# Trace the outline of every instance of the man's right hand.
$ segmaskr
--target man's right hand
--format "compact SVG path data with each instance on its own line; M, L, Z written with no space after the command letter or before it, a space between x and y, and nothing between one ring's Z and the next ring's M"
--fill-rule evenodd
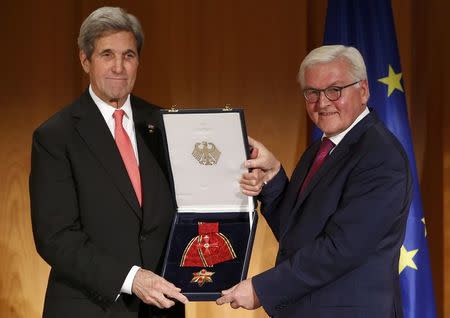
M177 300L184 304L185 304L189 301L184 295L180 293L181 289L177 287L160 276L157 275L151 271L143 269L139 269L134 278L132 286L132 292L145 303L148 304L153 305L159 308L170 308L175 304L174 300Z
M262 186L271 180L279 171L281 167L280 163L272 153L261 143L248 136L249 145L252 147L252 152L250 156L250 159L245 162L245 167L251 169L252 172L244 173L240 181L241 188L244 194L251 196L256 196L261 192Z

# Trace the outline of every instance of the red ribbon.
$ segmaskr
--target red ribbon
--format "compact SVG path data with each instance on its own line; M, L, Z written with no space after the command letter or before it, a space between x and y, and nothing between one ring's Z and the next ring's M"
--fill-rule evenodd
M216 264L221 263L236 258L236 255L229 241L222 233L218 232L219 228L219 222L212 223L198 222L198 231L199 235L195 237L189 242L184 251L180 264L181 267L211 267Z

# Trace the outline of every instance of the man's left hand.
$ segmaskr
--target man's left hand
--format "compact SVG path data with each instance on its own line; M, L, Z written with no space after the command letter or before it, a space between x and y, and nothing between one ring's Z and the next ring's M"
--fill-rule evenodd
M240 307L250 310L256 309L261 306L261 305L253 287L251 279L247 279L229 289L221 292L223 296L216 300L217 305L221 305L229 302L232 308L236 309Z

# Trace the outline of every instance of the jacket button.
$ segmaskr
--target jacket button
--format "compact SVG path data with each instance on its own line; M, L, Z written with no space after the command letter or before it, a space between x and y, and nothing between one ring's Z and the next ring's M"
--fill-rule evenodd
M140 238L141 241L145 241L147 238L147 236L143 234L142 235L141 233Z

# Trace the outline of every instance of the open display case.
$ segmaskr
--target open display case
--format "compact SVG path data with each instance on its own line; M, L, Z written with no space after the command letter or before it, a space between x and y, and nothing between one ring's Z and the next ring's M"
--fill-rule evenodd
M177 212L171 229L162 276L182 289L182 293L191 301L212 301L220 297L221 291L229 288L246 278L256 228L257 218L254 199L241 193L239 182L242 174L248 170L244 166L244 161L248 158L249 152L243 111L239 109L179 110L163 110L164 136L170 163L171 183L176 198Z

